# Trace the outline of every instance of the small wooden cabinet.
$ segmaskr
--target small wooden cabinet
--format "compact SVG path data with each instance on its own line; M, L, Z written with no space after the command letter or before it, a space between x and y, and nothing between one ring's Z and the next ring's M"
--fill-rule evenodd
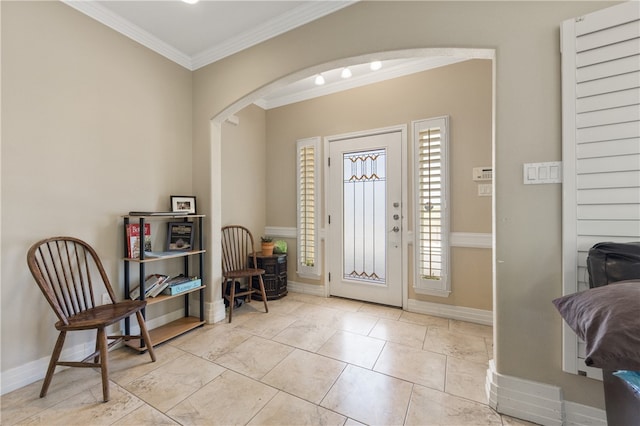
M274 254L269 256L265 256L260 253L256 253L257 267L265 270L265 274L263 278L267 299L272 300L279 299L287 294L287 254ZM252 287L259 290L259 280L257 276L252 278ZM261 300L261 294L252 294L253 299Z

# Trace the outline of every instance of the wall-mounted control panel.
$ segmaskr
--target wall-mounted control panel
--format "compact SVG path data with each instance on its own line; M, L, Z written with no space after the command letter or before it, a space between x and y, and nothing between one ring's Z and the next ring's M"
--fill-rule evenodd
M542 163L525 163L523 169L523 178L524 184L537 184L562 183L562 162L544 162Z
M493 171L492 167L474 167L473 170L473 181L483 181L492 180L493 178Z

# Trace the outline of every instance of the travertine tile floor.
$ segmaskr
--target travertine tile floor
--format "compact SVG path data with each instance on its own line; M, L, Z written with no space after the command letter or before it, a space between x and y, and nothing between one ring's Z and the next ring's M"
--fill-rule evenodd
M0 424L87 425L304 425L526 425L530 423L499 415L487 406L484 388L488 361L492 353L492 332L491 327L406 312L398 309L337 298L323 298L290 292L285 298L269 302L270 314L261 313L262 303L251 303L234 311L234 321L205 326L157 347L157 363L150 363L147 354L140 355L127 348L116 349L110 353L111 401L103 404L99 372L92 369L67 369L55 375L47 397L38 398L41 380L1 397Z

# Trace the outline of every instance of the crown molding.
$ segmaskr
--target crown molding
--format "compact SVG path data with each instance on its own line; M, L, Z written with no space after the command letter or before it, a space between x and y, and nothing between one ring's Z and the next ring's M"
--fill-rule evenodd
M144 30L95 2L88 1L60 0L65 4L92 18L114 30L126 36L172 61L188 69L192 70L192 61L190 57L172 46L166 43Z
M267 21L260 25L255 27L252 31L244 33L232 38L221 44L194 56L192 60L193 64L193 70L200 68L243 50L330 14L349 6L360 0L347 0L345 1L316 1L310 2L289 11L276 18Z
M66 0L60 0L65 4L92 18L176 63L192 71L205 66L267 40L356 3L359 0L331 1L319 1L309 2L278 17L265 22L248 32L244 33L208 50L191 57L109 10L94 1Z

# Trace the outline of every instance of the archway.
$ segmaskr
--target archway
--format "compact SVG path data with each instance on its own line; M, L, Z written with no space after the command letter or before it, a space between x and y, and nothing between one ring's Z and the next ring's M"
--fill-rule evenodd
M272 82L253 92L247 94L238 100L211 119L210 125L211 157L211 179L212 215L215 219L212 223L212 242L211 247L215 247L219 238L218 234L221 224L214 221L220 221L221 215L221 198L222 178L220 174L221 169L222 125L227 118L274 90L304 78L333 69L370 61L374 59L386 60L391 59L442 56L449 56L467 59L487 59L494 60L494 51L489 49L448 49L413 49L369 54L332 61L295 72ZM216 321L224 320L224 306L220 297L221 292L219 287L220 277L219 265L212 265L211 282L215 284L209 302L213 310L212 315L206 315ZM495 93L495 63L492 89ZM216 259L215 252L211 258ZM492 135L492 151L494 144ZM494 112L491 117L496 117Z

